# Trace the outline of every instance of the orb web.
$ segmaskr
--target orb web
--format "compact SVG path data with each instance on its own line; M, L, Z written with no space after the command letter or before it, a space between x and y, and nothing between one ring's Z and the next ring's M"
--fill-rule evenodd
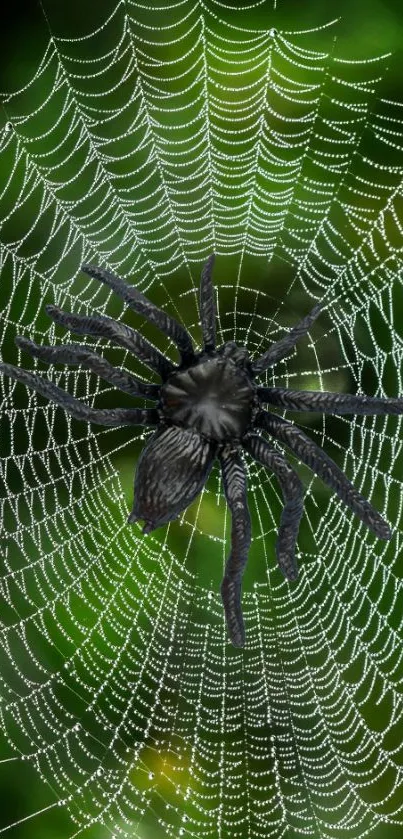
M402 822L402 662L401 477L403 432L399 417L293 417L325 448L394 527L390 545L375 540L311 474L295 463L306 489L305 514L298 544L299 580L289 585L276 567L274 551L282 500L274 476L245 457L254 536L242 595L248 643L243 653L228 643L219 588L231 536L217 467L199 499L175 522L144 539L139 526L127 526L135 463L149 431L95 428L72 420L36 394L3 378L1 433L1 718L6 760L29 762L52 791L49 808L61 806L71 817L71 837L99 827L99 836L161 837L360 837ZM269 22L265 30L234 24L223 3L184 0L166 7L125 1L90 35L65 38L50 31L46 52L27 86L2 95L4 121L0 136L0 197L1 341L4 360L44 372L44 366L17 351L12 339L19 333L45 344L70 340L43 313L49 301L74 312L108 314L136 325L175 362L175 347L79 270L82 261L104 265L124 276L186 325L199 348L198 281L203 260L214 250L219 342L235 340L257 357L319 299L325 310L306 340L264 377L267 384L393 396L402 393L402 103L381 97L385 57L360 61L338 55L330 32L322 50L312 47L312 32L282 32ZM103 407L127 403L85 369L51 367L51 379L88 402ZM149 381L153 376L121 350L105 349L113 362Z

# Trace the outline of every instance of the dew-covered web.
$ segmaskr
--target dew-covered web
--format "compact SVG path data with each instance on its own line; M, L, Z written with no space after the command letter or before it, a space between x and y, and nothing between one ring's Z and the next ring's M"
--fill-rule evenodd
M139 527L127 525L135 463L149 431L91 427L73 420L37 395L4 378L2 388L1 720L7 743L5 758L30 762L51 789L54 803L69 810L74 836L93 824L110 837L363 837L381 823L402 824L402 576L400 523L403 430L399 418L294 416L394 527L390 544L376 540L310 472L297 465L306 489L305 513L298 546L299 580L289 585L276 567L274 548L281 511L281 494L272 474L247 461L253 537L243 596L248 644L243 652L229 645L218 588L230 542L230 525L217 468L200 498L174 523L144 538ZM320 298L325 311L305 341L267 376L266 382L303 389L323 389L393 396L402 394L402 185L403 167L402 104L381 97L386 58L358 61L338 55L330 28L326 49L313 48L315 32L258 31L232 22L224 4L185 0L162 7L121 0L112 16L90 36L69 39L51 35L42 61L28 87L3 97L5 124L0 134L1 340L3 360L45 371L13 345L18 333L48 344L72 339L49 321L43 306L51 301L69 311L104 313L131 322L175 361L175 348L95 281L80 273L82 261L110 266L184 323L200 346L197 287L202 263L215 250L219 340L234 339L259 355ZM128 405L128 401L86 370L51 367L51 379L97 407ZM152 374L122 351L109 349L107 358L150 381Z

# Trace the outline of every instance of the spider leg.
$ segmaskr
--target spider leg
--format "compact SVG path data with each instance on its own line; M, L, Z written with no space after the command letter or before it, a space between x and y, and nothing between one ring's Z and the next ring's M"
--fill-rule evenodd
M279 416L261 410L256 418L256 424L281 442L286 444L300 459L304 463L324 481L355 514L362 521L381 539L391 539L391 531L388 524L372 506L354 487L342 471L330 457L295 425Z
M255 376L259 376L267 369L286 357L292 350L298 341L307 334L310 328L321 312L322 308L320 304L317 304L308 315L300 321L280 340L272 344L268 350L260 357L251 363L251 368L252 372Z
M208 259L202 270L200 285L200 311L204 350L207 352L216 349L216 310L214 292L214 288L212 282L212 274L215 258L214 252Z
M159 421L159 414L156 408L149 409L94 409L72 396L49 380L30 372L6 363L0 363L0 372L36 391L63 409L77 419L108 426L135 425L157 425Z
M113 386L133 396L141 396L151 399L159 399L159 385L146 383L111 365L107 360L84 345L72 344L57 346L49 346L37 345L34 341L18 335L15 340L16 345L32 356L43 360L48 363L54 363L78 365L82 365Z
M295 547L300 523L303 513L303 488L302 483L297 473L287 462L284 456L276 450L261 437L252 434L244 438L243 445L256 461L273 470L279 482L285 502L281 517L276 549L276 553L279 566L285 577L290 580L295 580L299 574L295 554Z
M285 408L294 411L316 411L321 413L339 415L346 414L375 415L403 414L403 398L379 398L362 395L355 395L322 391L295 391L282 388L258 387L257 394L260 401Z
M227 447L219 456L222 472L225 496L232 515L232 540L231 552L225 566L225 572L221 587L221 592L229 635L233 645L237 647L243 647L245 643L245 632L241 604L241 597L242 577L247 561L251 538L251 524L246 493L246 472L240 454Z
M83 272L107 285L127 303L132 310L143 316L160 329L164 334L173 339L180 351L182 362L191 362L194 358L194 352L191 338L186 329L175 320L154 304L141 292L135 287L128 284L118 276L109 271L96 266L84 264L82 268Z
M151 344L136 331L125 324L104 316L89 317L65 312L53 305L46 305L46 312L55 322L77 334L93 335L97 337L108 338L118 345L127 349L148 366L157 372L165 380L174 369L174 365L167 359Z

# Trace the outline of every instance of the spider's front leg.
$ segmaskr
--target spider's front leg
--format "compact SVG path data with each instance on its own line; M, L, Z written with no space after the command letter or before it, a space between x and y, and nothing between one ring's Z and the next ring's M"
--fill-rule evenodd
M228 445L219 456L222 472L225 496L232 515L232 543L230 555L226 563L225 572L221 588L221 592L229 635L234 646L242 648L245 644L245 632L241 604L242 577L246 565L251 539L251 523L246 494L246 472L239 452L234 452Z
M216 452L216 444L209 442L192 429L163 425L156 432L141 453L136 470L134 490L134 505L128 521L133 523L139 519L146 520L142 532L147 533L167 522L176 519L182 511L186 509L202 490L210 472Z
M289 355L299 340L305 336L320 314L322 310L321 304L316 304L309 314L300 320L283 338L271 345L267 351L260 357L251 363L251 370L255 376L259 376L270 367Z

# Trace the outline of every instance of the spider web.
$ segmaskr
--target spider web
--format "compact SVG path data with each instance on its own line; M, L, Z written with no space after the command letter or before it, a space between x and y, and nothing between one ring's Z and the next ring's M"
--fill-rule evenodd
M298 545L300 574L297 584L286 583L276 566L274 548L282 501L274 476L246 459L254 536L242 595L248 643L243 653L228 643L219 588L231 534L217 468L200 498L175 523L144 538L138 526L127 526L135 462L149 431L95 428L75 421L37 395L4 378L1 435L2 572L1 591L1 715L5 760L31 764L51 791L50 809L59 805L71 816L71 835L146 837L359 837L403 823L402 768L402 567L400 563L403 431L399 418L294 416L319 445L325 448L394 527L391 543L379 542L299 463L306 490L305 514ZM357 61L338 55L332 30L289 33L272 28L273 8L260 30L249 27L247 7L241 22L224 3L187 0L159 6L125 0L91 36L56 37L51 26L46 51L28 86L2 96L5 119L0 135L1 341L4 359L33 370L45 367L18 352L12 340L18 333L44 343L69 341L43 313L49 301L71 311L104 313L134 324L175 362L175 348L79 269L83 261L116 269L182 322L200 346L197 293L201 264L215 250L219 340L235 340L258 356L320 298L325 312L292 356L267 374L266 384L393 396L402 393L402 188L403 164L402 103L381 96L386 57ZM72 393L102 408L130 403L83 369L54 367L49 376ZM149 381L148 371L122 351L110 350L109 359Z

